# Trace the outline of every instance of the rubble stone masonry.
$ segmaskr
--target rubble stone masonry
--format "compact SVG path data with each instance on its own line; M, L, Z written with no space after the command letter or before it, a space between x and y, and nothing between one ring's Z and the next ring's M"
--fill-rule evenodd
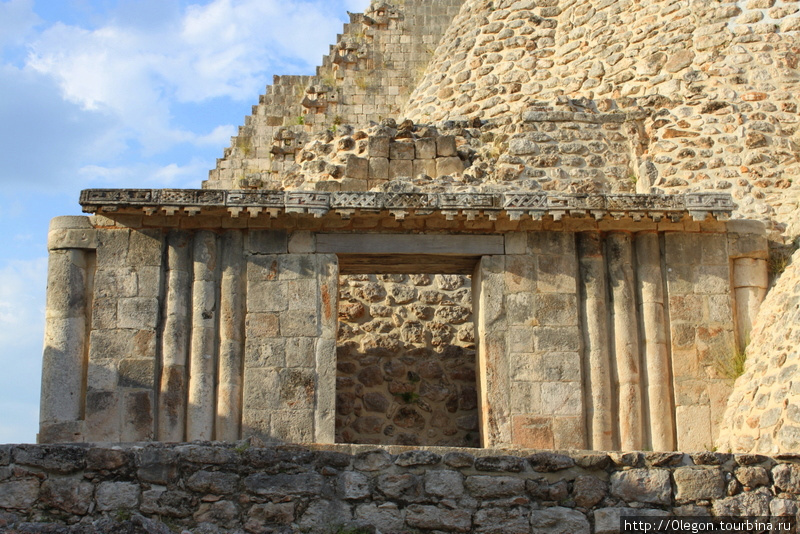
M619 518L628 515L655 517L720 515L796 517L800 492L800 466L794 456L771 458L754 454L625 452L614 453L510 451L443 448L386 447L376 450L368 446L264 446L251 440L228 444L203 443L114 447L0 445L0 529L18 532L78 533L145 532L163 534L191 528L194 532L303 533L372 532L371 527L387 534L460 532L518 534L611 534L619 532Z

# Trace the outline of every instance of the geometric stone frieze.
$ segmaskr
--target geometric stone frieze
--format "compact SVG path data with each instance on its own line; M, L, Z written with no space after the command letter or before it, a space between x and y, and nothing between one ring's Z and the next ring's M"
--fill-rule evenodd
M179 189L89 189L81 192L80 202L85 212L115 212L122 208L140 208L150 215L161 208L172 214L181 208L191 214L203 209L227 209L234 215L245 209L256 215L262 207L274 216L280 212L306 214L321 217L332 211L347 219L356 209L368 212L389 211L401 219L406 213L429 214L441 212L449 217L458 214L472 217L480 211L494 219L503 211L514 221L526 214L538 220L547 214L558 220L565 215L580 217L590 215L599 220L607 216L617 219L628 215L637 221L646 216L658 221L664 217L679 219L688 213L696 220L703 220L710 214L718 220L727 220L735 206L730 195L722 193L692 193L681 195L648 195L626 194L594 195L518 191L506 193L420 193L272 191Z

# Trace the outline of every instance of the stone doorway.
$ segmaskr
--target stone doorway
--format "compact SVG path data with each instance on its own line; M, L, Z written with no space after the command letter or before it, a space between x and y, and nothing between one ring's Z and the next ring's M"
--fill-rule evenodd
M400 273L340 274L337 352L336 442L349 443L480 447L474 329L472 309L471 275L462 274Z
M475 321L472 278L482 257L504 253L504 238L500 236L317 234L317 252L337 254L339 274L335 442L344 443L459 446L478 447L482 445L478 359L476 355Z

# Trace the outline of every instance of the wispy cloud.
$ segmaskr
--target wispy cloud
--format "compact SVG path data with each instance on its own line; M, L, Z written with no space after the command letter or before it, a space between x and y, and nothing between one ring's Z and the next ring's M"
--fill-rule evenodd
M222 97L234 100L255 99L271 75L286 70L308 72L319 61L328 41L341 29L341 21L334 17L330 7L320 3L296 2L280 2L276 0L215 0L204 6L189 5L173 25L160 25L155 29L115 19L100 27L91 30L59 23L47 28L31 44L26 66L55 80L66 99L89 111L99 111L116 117L132 137L149 152L158 152L180 143L206 144L209 132L194 132L173 123L170 108L171 102L199 102Z

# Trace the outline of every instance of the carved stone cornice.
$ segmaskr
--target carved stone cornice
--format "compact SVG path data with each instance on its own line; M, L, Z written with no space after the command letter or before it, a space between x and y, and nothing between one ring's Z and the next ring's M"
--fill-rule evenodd
M680 220L687 214L694 220L705 220L709 215L718 220L728 220L735 206L730 195L719 193L692 193L680 195L646 195L624 194L594 195L520 191L501 193L430 193L267 191L179 189L89 189L81 192L80 203L85 213L110 213L122 211L141 210L147 215L162 214L174 215L182 212L190 216L206 211L225 209L234 218L246 211L252 218L264 211L274 218L283 214L308 214L318 219L332 212L348 220L357 210L361 213L387 212L402 220L407 214L424 215L439 213L449 220L462 215L470 221L482 215L493 221L502 213L513 221L527 215L538 221L547 215L558 221L564 216L620 219L627 216L637 221L647 218L657 222L663 219Z

